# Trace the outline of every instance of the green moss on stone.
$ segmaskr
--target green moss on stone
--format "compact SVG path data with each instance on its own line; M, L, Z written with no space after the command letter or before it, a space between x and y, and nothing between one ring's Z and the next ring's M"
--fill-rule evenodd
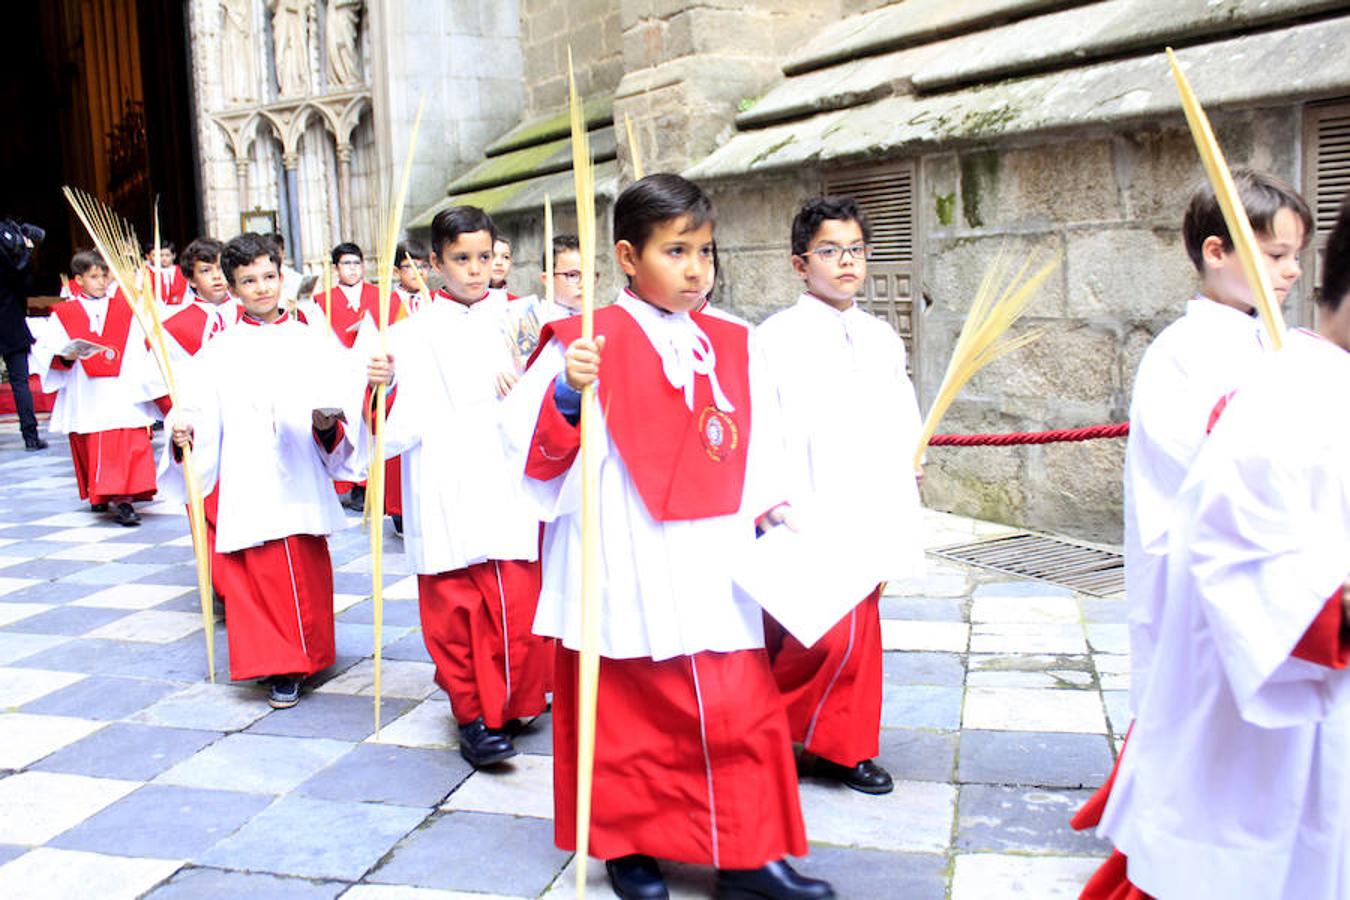
M522 148L506 154L489 158L449 185L448 192L453 193L479 190L494 186L523 180L536 175L566 168L571 165L570 136L558 140Z
M490 215L496 213L508 202L528 186L528 182L522 181L508 184L455 196L452 198L455 205L470 205L479 207Z
M756 166L791 144L795 141L795 135L788 134L788 136L766 148L750 160L748 168Z
M505 154L512 151L565 137L570 134L570 111L565 107L558 112L537 118L521 124L488 147L485 152L489 157ZM613 122L614 97L607 95L583 100L583 115L588 129Z
M960 161L962 206L964 217L969 227L976 228L983 226L984 222L980 207L982 196L986 190L993 187L997 181L999 165L999 155L994 151L982 151L963 154Z
M956 195L954 191L944 195L939 195L935 197L935 203L936 213L939 223L944 226L949 226L953 223L955 207Z

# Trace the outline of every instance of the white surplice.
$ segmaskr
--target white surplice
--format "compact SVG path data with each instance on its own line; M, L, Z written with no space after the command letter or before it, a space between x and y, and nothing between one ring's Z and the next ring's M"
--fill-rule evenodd
M1160 616L1154 668L1099 829L1126 855L1132 884L1161 900L1207 897L1258 900L1343 900L1350 893L1350 673L1291 658L1291 651L1350 571L1350 418L1327 400L1350 391L1350 354L1307 332L1291 332L1284 350L1259 361L1200 450L1177 500L1167 565L1168 595Z
M496 392L496 375L516 372L509 342L513 324L504 292L490 291L484 299L467 306L438 294L433 302L388 330L388 346L396 367L396 392L387 417L385 458L401 457L404 544L416 574L446 573L488 560L535 560L538 556L539 521L525 497L519 471L504 454L499 431L502 403ZM365 328L357 351L365 357L372 348Z
M1175 503L1180 486L1205 437L1210 414L1220 399L1237 387L1265 354L1268 343L1259 319L1201 296L1188 301L1184 316L1164 329L1147 348L1136 373L1129 415L1130 427L1124 470L1124 551L1131 654L1131 708L1136 708L1145 688L1153 661L1165 588L1165 560Z
M610 439L599 408L599 487L601 515L601 655L612 659L647 658L657 661L705 651L722 652L763 647L763 622L760 604L734 586L734 574L754 542L756 517L790 496L777 467L782 448L775 399L751 334L750 363L751 428L741 506L736 514L692 520L657 521L650 515L619 452ZM580 500L581 468L578 461L565 473L545 483L526 479L541 519L548 521L543 548L542 585L534 633L559 638L568 649L580 649L580 595L581 553ZM564 367L564 347L550 340L513 392L506 431L519 478L542 399ZM680 368L674 354L658 351L672 346L669 332L688 328L689 315L665 313L623 291L616 302L638 322L668 371Z
M348 526L332 480L360 481L364 476L365 454L351 423L359 421L364 389L364 361L338 344L322 318L302 322L287 314L271 325L245 320L214 337L192 360L180 405L168 418L189 422L194 429L193 460L204 496L220 483L216 551L228 553L294 534L327 535ZM343 438L330 454L316 443L312 429L313 409L341 408L347 419ZM160 463L160 485L170 500L187 501L179 465L173 461L167 444Z
M86 434L117 429L149 426L160 418L154 399L167 393L162 378L147 347L144 333L136 320L132 320L124 348L113 348L123 353L122 365L118 376L90 377L78 361L68 369L53 366L53 358L71 341L59 317L52 314L40 331L31 352L34 374L39 376L44 392L57 392L48 428L51 433ZM108 298L91 299L82 296L77 299L88 315L93 333L101 336L107 323Z
M804 491L792 501L804 531L813 527L836 539L843 537L853 551L846 576L860 579L866 586L855 599L860 600L880 582L914 577L922 570L921 507L912 461L922 427L915 391L906 371L904 341L887 323L853 304L841 312L807 292L794 305L771 316L755 332L776 387L789 461L802 467Z

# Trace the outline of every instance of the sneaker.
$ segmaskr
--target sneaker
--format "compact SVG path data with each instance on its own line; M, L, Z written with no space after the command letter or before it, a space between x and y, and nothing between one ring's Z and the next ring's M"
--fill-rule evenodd
M285 709L295 706L298 702L300 694L301 679L294 676L283 675L271 677L268 682L269 689L268 700L269 705L275 709Z
M352 511L356 512L360 512L364 510L366 494L366 489L361 485L354 486L345 500L341 501L343 506Z
M141 522L141 518L130 502L121 502L116 505L116 520L118 524L127 527L132 527L139 526Z

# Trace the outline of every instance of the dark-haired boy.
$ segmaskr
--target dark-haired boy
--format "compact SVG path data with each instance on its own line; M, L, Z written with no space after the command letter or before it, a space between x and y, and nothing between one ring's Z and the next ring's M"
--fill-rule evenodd
M425 244L417 239L408 239L398 244L395 253L397 282L394 287L398 295L399 319L404 318L419 311L423 303L423 289L427 290L429 295L429 279L431 270L429 252Z
M1186 304L1185 315L1162 331L1144 353L1134 380L1124 475L1125 575L1130 624L1132 706L1146 689L1166 590L1165 559L1178 490L1204 438L1211 413L1220 399L1235 389L1270 346L1213 190L1207 183L1193 194L1183 219L1183 244L1201 280L1197 295ZM1267 173L1238 168L1232 174L1262 250L1262 259L1280 304L1301 274L1298 258L1312 231L1312 217L1304 200L1289 184Z
M173 307L182 303L188 289L188 284L183 272L175 262L175 245L168 241L162 241L157 247L152 243L143 245L146 277L152 279L151 286L160 302Z
M493 254L490 273L489 285L490 289L503 291L508 301L514 301L520 298L516 295L510 293L507 284L508 279L513 263L511 242L506 236L499 234L495 238L493 244Z
M893 790L892 776L873 761L879 749L883 675L879 608L880 582L915 574L920 564L920 507L915 477L904 462L911 458L922 429L914 389L906 371L904 343L888 323L859 308L854 299L866 282L871 230L864 214L852 198L826 197L811 199L796 213L791 232L792 267L806 288L795 304L764 321L756 336L776 385L787 439L786 459L801 472L801 494L792 500L800 521L850 545L857 553L850 565L865 568L871 590L841 621L809 647L771 625L769 637L781 636L779 647L770 642L775 678L783 695L795 740L804 746L799 766L804 773L833 778L863 793L880 794ZM869 448L885 448L899 464L880 466L858 464Z
M541 324L580 313L582 299L580 246L578 237L573 234L563 233L554 235L552 245L553 302L550 307L546 300L541 301ZM547 298L548 260L544 259L541 263L540 281L544 288L543 297Z
M1281 350L1256 360L1191 461L1178 493L1167 561L1167 599L1153 623L1157 649L1098 832L1118 848L1084 887L1084 900L1109 898L1240 897L1255 900L1339 900L1350 895L1348 762L1350 755L1350 509L1349 418L1327 414L1326 397L1350 387L1350 205L1344 201L1328 242L1315 331L1291 329ZM1282 232L1278 220L1263 241Z
M143 334L127 300L120 293L108 296L109 269L99 254L86 250L75 253L71 262L75 295L56 306L32 352L45 392L58 392L49 425L50 432L68 434L80 496L90 501L92 511L115 510L118 523L129 527L140 523L132 501L152 499L156 491L155 468L148 427L159 418L154 400L164 393ZM76 341L88 342L82 347L71 346Z
M528 428L509 428L510 438L526 433L524 473L546 517L544 580L535 631L557 639L553 726L555 844L568 851L576 848L579 652L582 648L579 429L581 391L593 384L599 417L601 569L596 575L601 618L589 853L604 861L614 892L625 900L668 897L659 859L714 866L717 897L823 900L836 896L828 883L798 874L784 857L807 853L789 728L764 649L763 616L754 599L736 588L737 571L755 546L756 521L768 529L786 522L774 402L748 324L702 310L713 276L714 212L707 194L686 179L661 172L627 187L614 204L615 260L628 280L614 303L596 311L594 340L583 339L578 316L554 322L543 329L541 347L512 399Z
M174 339L181 355L194 356L209 339L235 323L242 314L242 309L230 296L228 283L220 266L220 256L224 246L220 241L207 237L194 239L180 254L179 266L187 274L188 290L181 308L164 320L164 327Z
M210 341L194 361L195 374L182 408L171 413L173 443L179 447L190 444L202 490L208 493L220 484L214 564L227 609L231 679L266 679L273 708L291 707L298 701L302 679L332 664L335 655L332 572L325 536L347 524L331 485L331 478L359 477L363 459L344 428L343 418L357 415L363 385L359 368L331 337L323 321L307 322L303 314L282 312L278 307L281 291L280 256L273 244L261 235L244 234L224 245L221 267L245 310L238 324ZM167 452L162 467L166 474L179 471ZM181 478L165 482L181 493Z
M431 228L431 263L445 283L430 306L390 329L390 355L374 354L369 365L372 384L390 381L396 359L398 376L391 393L385 445L387 458L402 455L403 519L406 550L417 575L423 638L436 666L436 682L448 694L459 729L461 754L476 767L493 765L517 753L505 730L512 721L544 711L550 649L530 632L539 590L538 521L523 497L520 475L503 453L500 435L501 402L517 380L508 336L514 323L503 291L488 290L496 230L491 218L475 207L452 207L436 215Z
M331 261L335 271L336 285L326 294L318 294L316 301L320 309L331 321L333 330L343 345L349 348L353 346L362 323L368 316L372 322L378 314L378 287L364 281L365 269L364 257L361 248L354 243L344 242L335 246L331 253ZM394 310L391 310L390 321L395 319Z

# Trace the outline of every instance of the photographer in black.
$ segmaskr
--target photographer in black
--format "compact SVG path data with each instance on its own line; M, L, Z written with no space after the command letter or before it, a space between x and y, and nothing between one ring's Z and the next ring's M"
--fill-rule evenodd
M31 265L33 252L45 237L45 230L7 216L0 218L0 350L14 397L26 451L44 450L49 445L39 435L33 400L29 385L28 353L34 340L26 324L27 299L31 282Z

